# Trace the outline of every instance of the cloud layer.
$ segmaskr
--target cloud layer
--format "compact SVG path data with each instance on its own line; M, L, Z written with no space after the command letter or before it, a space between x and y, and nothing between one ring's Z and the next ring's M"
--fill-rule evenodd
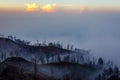
M15 12L17 13L10 12L8 13L4 12L0 12L0 32L6 35L7 35L11 34L24 39L32 40L33 42L39 39L40 41L41 42L45 40L48 42L53 41L60 41L66 44L68 43L73 44L77 47L78 47L86 49L91 49L92 52L91 53L96 56L101 56L107 59L111 59L115 61L117 63L119 63L120 59L119 60L120 54L119 55L120 49L120 22L119 24L120 18L120 13L114 12L101 12L87 11L81 14L82 13L65 13L58 11L59 12L51 13L41 13L41 14L36 12L28 13L27 12L19 13Z

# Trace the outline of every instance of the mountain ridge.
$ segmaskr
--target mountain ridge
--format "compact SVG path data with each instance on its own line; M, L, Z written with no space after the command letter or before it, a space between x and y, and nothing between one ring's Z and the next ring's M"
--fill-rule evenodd
M1 54L5 54L4 57L20 57L24 58L29 61L32 61L30 60L34 57L38 59L40 64L55 62L65 61L78 63L82 63L84 61L85 64L88 60L91 60L87 57L90 56L85 54L88 54L88 51L82 50L82 49L78 52L61 48L59 44L56 44L60 47L57 47L53 45L42 46L40 45L41 46L32 45L28 45L24 44L24 46L22 42L22 45L19 40L19 43L17 43L14 41L10 39L6 38L0 38L0 52ZM85 56L85 60L84 58L83 56ZM1 56L2 58L2 55Z

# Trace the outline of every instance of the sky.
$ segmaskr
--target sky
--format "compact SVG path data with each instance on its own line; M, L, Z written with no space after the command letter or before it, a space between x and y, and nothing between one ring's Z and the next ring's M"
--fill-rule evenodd
M87 50L91 49L91 54L97 57L102 57L107 60L110 59L120 66L119 64L120 60L120 30L120 0L65 0L67 1L61 0L0 0L0 33L6 35L13 35L19 38L32 41L32 42L36 42L36 40L38 40L42 43L45 39L47 42L55 42L59 41L65 44L72 44L76 47Z
M119 6L120 2L119 0L65 0L67 1L63 0L1 0L0 3L5 4L20 4L31 3L44 4L50 4L54 3L62 5L65 4L75 4L87 6L93 5L97 5L101 6L105 5L114 6Z
M28 11L28 5L30 10L31 8L32 10L32 11L37 9L38 11L38 9L41 10L45 9L47 8L42 8L45 7L50 8L51 6L52 10L54 7L54 9L56 8L58 10L62 8L63 9L69 8L76 9L74 8L78 9L82 8L83 11L83 7L85 9L108 9L112 10L115 9L120 10L120 0L69 0L63 1L65 0L1 0L0 3L0 8L4 8L4 9L8 8L9 9L13 8L18 10L18 8L21 9L27 8ZM32 7L32 8L29 7L33 6Z

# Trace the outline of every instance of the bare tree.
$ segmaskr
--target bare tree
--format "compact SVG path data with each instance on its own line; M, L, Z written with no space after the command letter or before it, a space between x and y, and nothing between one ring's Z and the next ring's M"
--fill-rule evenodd
M39 46L41 46L41 42L40 44L39 40L36 41L38 42L34 45Z
M0 64L2 61L1 57L2 51L0 51L0 52Z
M14 56L13 52L10 52L10 57L13 57Z
M14 55L15 53L15 57L19 57L19 54L17 50L15 50Z
M46 46L46 41L44 41L42 45L45 46Z
M73 45L71 45L71 50L73 50Z
M1 62L5 60L6 58L6 53L1 51L0 54L0 60Z
M37 71L37 64L39 61L39 60L36 55L32 55L31 60L33 63L33 71L34 69L33 74L33 80L38 80L36 79Z
M16 50L11 52L10 53L10 57L19 57L20 55L18 51Z
M68 43L67 48L69 51L70 46Z
M11 35L9 35L8 38L12 40L15 38Z

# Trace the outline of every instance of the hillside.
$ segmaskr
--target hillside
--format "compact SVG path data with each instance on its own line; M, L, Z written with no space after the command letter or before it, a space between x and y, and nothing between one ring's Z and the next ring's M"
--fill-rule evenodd
M117 67L114 68L113 64L109 61L110 62L104 62L102 58L96 59L89 54L89 51L74 48L76 49L74 50L71 45L71 48L68 46L67 47L69 48L63 48L63 46L57 43L42 44L38 44L38 43L34 45L28 43L30 42L18 39L13 39L15 40L8 38L0 38L0 80L119 80L120 78L119 73L119 68Z
M62 62L58 63L43 64L37 65L37 78L44 78L45 80L50 79L55 79L57 80L67 78L64 80L75 80L73 79L79 80L81 79L82 80L84 79L85 80L86 77L93 75L93 73L95 73L98 69L93 68L95 67L91 67L87 65L82 65L74 63ZM5 60L5 61L0 64L0 75L1 73L0 77L3 77L8 75L9 74L13 75L12 76L17 75L16 76L20 75L24 75L25 76L29 74L33 75L34 73L34 64L30 62L25 60L25 59L18 57L11 57L13 58L9 58ZM12 74L17 72L19 73L18 75L16 74ZM5 72L7 69L7 73ZM10 76L8 76L8 77L9 78ZM15 70L12 70L13 69Z
M81 63L86 63L90 62L89 59L90 61L89 56L91 55L88 55L88 51L83 50L79 50L79 52L73 51L75 50L70 50L62 48L57 46L49 45L42 46L30 45L20 44L20 41L19 43L16 41L6 38L0 38L0 53L5 55L0 55L0 57L3 57L2 61L7 58L10 57L21 57L29 61L31 61L31 60L34 56L38 61L39 64L43 64L55 62L62 62L60 61L67 62L71 62L78 63L83 64Z

